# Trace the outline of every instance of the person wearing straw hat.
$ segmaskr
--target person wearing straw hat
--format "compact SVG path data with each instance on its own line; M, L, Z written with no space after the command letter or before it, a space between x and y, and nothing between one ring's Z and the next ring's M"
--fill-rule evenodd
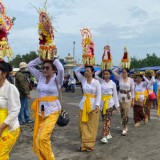
M21 62L19 65L19 69L21 69L16 73L15 78L15 84L17 88L18 89L20 94L21 108L18 118L20 123L20 125L24 125L26 123L31 123L34 122L30 119L28 107L28 99L32 98L30 96L30 92L29 83L25 75L24 74L25 71L27 67L27 64L25 62ZM24 120L23 118L24 116Z

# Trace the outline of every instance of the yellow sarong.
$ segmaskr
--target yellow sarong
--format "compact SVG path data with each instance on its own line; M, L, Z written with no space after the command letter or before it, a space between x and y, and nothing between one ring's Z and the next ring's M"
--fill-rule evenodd
M8 133L7 135L1 138L0 136L0 160L9 160L9 154L11 151L17 140L19 136L20 130L20 128L18 128L14 130L9 132Z
M92 111L88 114L88 118L89 117L87 122L85 123L82 122L82 112L84 111L80 111L79 116L79 125L80 129L81 145L81 149L84 150L94 150L94 148L96 140L98 128L99 121L99 117L100 115L98 110L98 112L96 111Z
M104 102L103 109L103 115L107 114L106 113L106 109L107 110L109 105L109 101L112 97L112 95L102 95L102 101Z
M16 142L20 132L20 128L18 128L15 130L9 132L8 127L7 126L3 131L1 136L0 139L0 160L9 160L9 154L11 151L15 143ZM0 108L0 126L3 122L4 124L4 121L8 115L8 109L6 108Z
M33 149L36 154L36 152L37 148L36 150L36 143L35 145L36 141L36 137L38 132L39 120L39 103L42 102L52 102L57 100L59 98L56 96L45 96L47 97L43 97L35 99L32 104L32 107L31 107L34 112L33 117L34 118L35 118L34 128L33 139Z
M90 98L95 98L96 96L97 95L89 94L84 94L83 96L87 98L85 99L83 108L82 113L82 122L87 122L88 120L88 112L89 114L92 110L91 102Z
M46 117L42 116L39 116L39 123L38 132L36 138L36 153L39 159L40 160L55 160L55 157L52 149L51 142L50 138L55 126L60 113L60 111L56 112L55 112L51 114Z
M160 87L158 90L157 100L158 98L158 110L157 113L159 117L160 115Z
M0 126L4 121L5 119L8 115L8 109L6 108L0 108ZM8 133L8 127L6 127L3 131L1 137L3 137L7 135Z

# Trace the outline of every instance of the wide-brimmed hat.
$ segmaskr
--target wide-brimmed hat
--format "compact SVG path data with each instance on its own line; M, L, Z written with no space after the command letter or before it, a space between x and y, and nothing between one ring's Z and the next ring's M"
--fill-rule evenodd
M133 73L132 76L136 78L136 77L140 76L139 77L143 78L143 73L139 72L140 73Z
M139 73L135 74L135 77L139 77L143 78L143 73Z
M145 76L152 76L152 73L155 71L151 70L146 70L145 72Z
M158 70L157 72L156 70L156 75L159 76L160 76L160 70Z
M25 68L27 67L27 63L25 62L21 62L19 65L19 67L20 69Z

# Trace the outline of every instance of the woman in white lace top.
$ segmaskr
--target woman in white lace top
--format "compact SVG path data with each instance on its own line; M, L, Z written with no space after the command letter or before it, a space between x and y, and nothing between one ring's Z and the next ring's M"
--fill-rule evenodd
M81 101L79 105L80 110L80 114L79 118L80 122L80 129L81 143L81 147L77 149L80 151L93 151L96 139L99 121L99 111L101 100L101 87L99 81L93 78L94 76L94 68L91 66L85 66L85 72L85 76L82 75L80 71L84 66L80 66L82 67L78 67L75 71L75 73L78 79L81 83L82 85L83 93L84 93Z
M117 74L118 68L117 68L112 71L116 78L119 82L119 89L120 87L119 93L119 97L120 107L122 122L123 127L122 134L123 135L125 136L127 134L128 130L128 125L127 127L128 121L128 113L131 106L134 106L134 83L133 79L129 77L129 69L125 68L126 69L122 69L122 74L118 74L118 72Z
M12 70L10 65L7 63L3 61L0 61L0 160L9 160L9 155L19 136L20 131L20 127L18 119L18 115L20 111L20 96L18 91L16 87L7 80L7 77Z
M95 78L100 81L101 86L102 98L101 105L102 117L103 121L102 134L103 138L101 140L102 143L107 143L109 139L113 138L112 137L110 132L111 122L111 117L114 110L117 110L118 112L119 104L117 93L116 84L111 80L110 79L111 71L109 70L103 70L102 74L103 78L103 79L98 76L101 72L102 71L97 71L95 75Z
M39 98L35 99L32 105L32 109L34 110L35 114L34 134L33 139L33 147L34 151L40 159L55 159L52 151L50 139L51 134L54 128L58 118L61 110L61 106L59 101L58 98L58 87L62 85L63 83L64 73L64 69L61 63L58 59L54 59L53 61L43 61L39 58L36 58L36 59L32 61L28 64L28 68L32 75L37 79L38 83L37 87L37 91L39 95ZM43 70L41 73L40 71L36 69L36 66L43 63ZM58 70L57 76L56 74L56 70Z

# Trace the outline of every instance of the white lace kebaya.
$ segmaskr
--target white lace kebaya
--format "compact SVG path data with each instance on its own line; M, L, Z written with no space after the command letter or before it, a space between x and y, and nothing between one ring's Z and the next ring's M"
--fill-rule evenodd
M117 68L113 70L112 71L112 72L115 76L116 78L119 82L119 86L120 90L126 91L129 92L130 99L127 94L121 93L119 91L119 101L121 102L123 101L128 102L132 100L135 96L134 95L134 91L135 85L133 79L129 77L128 78L127 82L124 82L122 75L123 74L119 74L117 73L118 69Z
M143 80L140 84L136 83L135 84L135 95L136 93L137 92L145 92L147 86L149 82L149 80L148 79L143 77L145 81L143 83ZM142 102L144 101L145 97L145 95L144 94L140 94L139 97L139 101Z
M79 81L81 82L83 89L84 94L91 94L96 95L96 98L90 98L91 100L92 110L95 110L96 106L99 106L100 108L101 98L101 87L99 81L93 78L90 84L87 83L87 80L80 72L83 67L83 66L79 67L75 70L75 73ZM83 110L84 102L86 98L87 97L83 96L81 101L79 105L80 109Z
M109 100L109 104L108 108L110 108L114 106L114 104L117 109L119 107L119 103L117 93L116 84L111 80L108 81L110 82L107 82L103 79L98 76L99 75L101 71L97 71L95 74L95 78L99 81L101 85L101 89L102 95L111 95L114 97ZM102 110L104 103L104 101L101 101L101 110Z
M153 75L149 81L144 75L143 79L144 78L146 82L148 80L148 85L147 86L149 93L149 94L153 93L153 87L155 81L156 83L156 81L155 79Z
M32 75L37 79L38 83L37 87L37 91L39 95L39 97L52 96L58 96L58 90L56 85L56 81L54 80L57 80L59 86L62 86L63 82L64 74L64 69L61 63L58 59L55 59L53 63L56 67L58 71L58 74L53 76L50 80L48 84L46 84L46 78L43 74L43 73L36 69L35 66L43 63L42 62L40 59L41 58L36 58L36 59L32 61L28 64L28 68ZM55 100L57 101L49 102L41 102L39 108L39 115L41 115L41 105L44 105L44 116L47 116L51 114L60 110L61 110L61 106L59 100Z
M8 115L4 121L5 125L6 124L10 126L8 127L9 131L15 130L15 129L19 128L18 113L19 115L21 105L20 102L20 96L18 91L16 87L12 84L7 81L9 80L5 80L5 81L2 87L0 87L0 108L4 109L8 109Z

